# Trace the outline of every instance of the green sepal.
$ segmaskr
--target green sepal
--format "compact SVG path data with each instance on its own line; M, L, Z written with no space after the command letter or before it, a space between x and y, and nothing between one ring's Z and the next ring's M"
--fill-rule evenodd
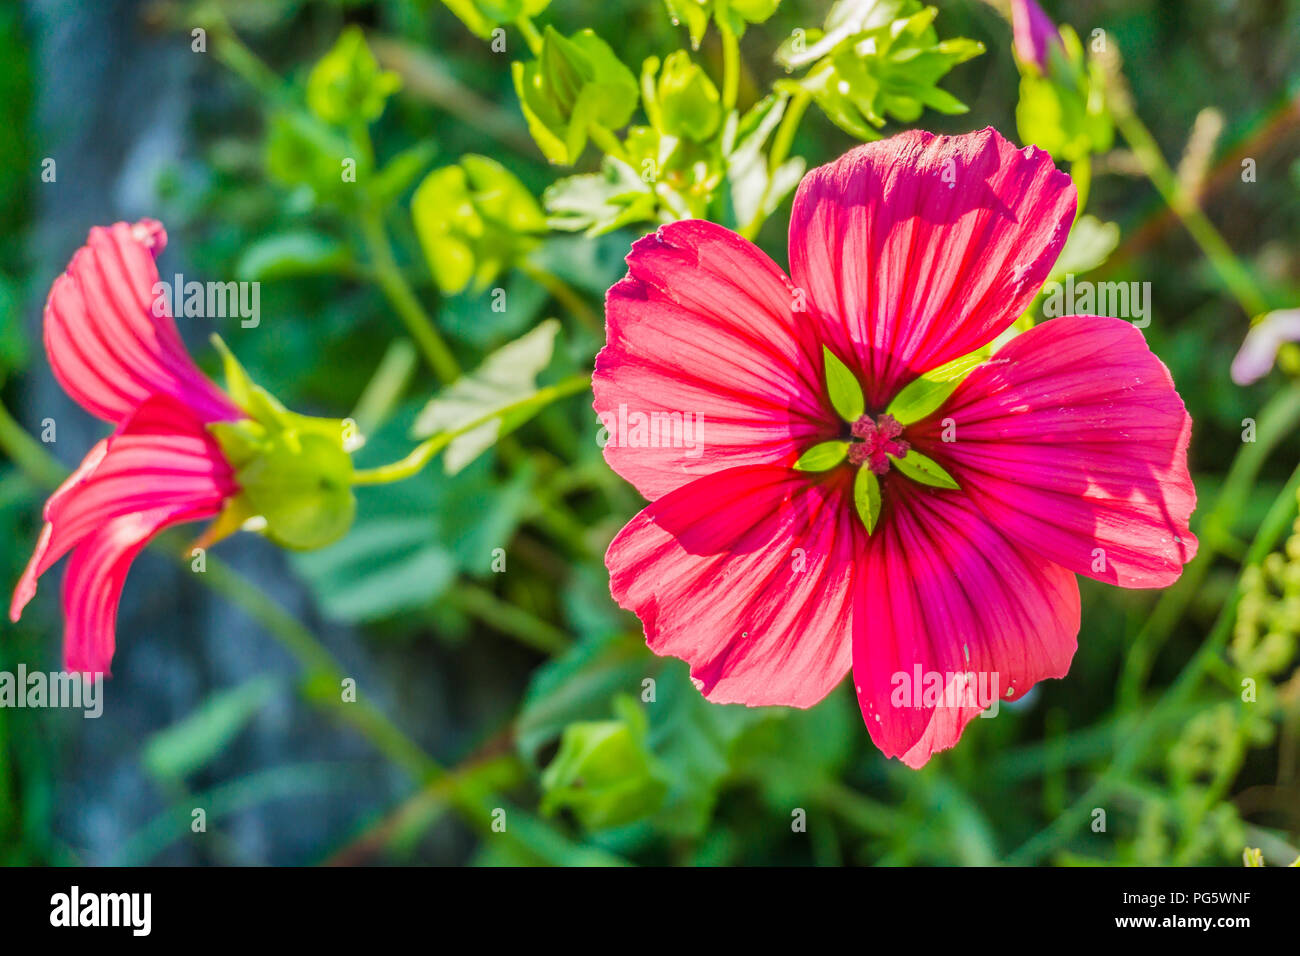
M873 533L879 517L882 503L879 479L869 468L864 466L858 469L854 483L854 502L858 515L869 534Z
M241 496L249 512L266 520L265 535L280 546L297 550L309 550L322 547L342 537L350 527L355 516L356 504L351 485L353 469L351 457L340 445L321 434L288 430L271 435L261 444L257 454L235 473Z
M902 425L908 425L921 420L941 407L971 371L987 359L990 350L984 348L949 362L920 376L901 390L890 403L886 412Z
M865 401L861 387L855 375L830 349L823 345L826 384L829 398L833 407L843 420L850 423L855 422L865 414Z
M215 422L208 427L234 471L240 491L227 505L229 522L260 518L265 520L264 534L280 546L301 550L319 548L336 540L349 529L355 514L355 499L351 488L353 469L350 452L358 442L351 421L306 416L288 410L266 390L255 384L222 340L214 335L212 341L222 356L229 396L248 417L234 422Z
M901 457L890 456L893 465L905 476L923 485L959 491L960 486L952 476L932 459L913 450L909 450L905 456Z
M796 470L815 472L825 471L838 465L847 457L849 442L841 440L832 440L819 443L809 448L803 452L793 466Z

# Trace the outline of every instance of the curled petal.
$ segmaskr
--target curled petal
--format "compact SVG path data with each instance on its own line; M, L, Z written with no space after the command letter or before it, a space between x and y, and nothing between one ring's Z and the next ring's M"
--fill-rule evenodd
M112 647L111 614L107 632L86 629L103 624L105 609L116 609L117 596L131 559L158 529L169 524L206 518L218 514L225 500L237 491L231 469L220 449L188 407L171 398L161 396L146 401L112 436L96 445L76 471L45 503L45 523L35 551L15 590L9 613L15 622L36 591L38 577L69 551L73 552L64 586L69 655L74 645L91 655L77 660L98 660L88 649Z
M76 252L66 272L55 280L44 310L44 341L54 374L66 392L91 413L116 425L152 395L168 395L191 407L202 422L239 418L239 412L222 392L198 370L183 345L165 297L157 294L158 273L154 260L166 244L166 235L160 223L150 219L133 224L123 222L91 229L86 245Z

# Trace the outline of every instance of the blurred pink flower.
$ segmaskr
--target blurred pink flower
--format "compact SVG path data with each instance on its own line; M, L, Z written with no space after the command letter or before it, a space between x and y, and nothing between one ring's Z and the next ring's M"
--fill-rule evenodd
M1235 384L1242 386L1250 385L1267 375L1272 369L1281 346L1289 342L1300 341L1300 309L1276 310L1263 316L1249 331L1231 365L1231 376Z
M1031 63L1044 73L1048 71L1050 47L1054 44L1060 45L1060 35L1054 23L1034 0L1011 0L1013 35L1015 53L1022 62Z
M652 651L688 660L696 686L713 702L807 707L821 700L851 669L868 732L883 752L917 768L956 740L982 707L890 698L915 674L992 676L998 699L1016 699L1040 679L1067 674L1081 618L1076 573L1126 587L1161 587L1174 581L1198 547L1187 526L1196 498L1185 461L1191 423L1167 370L1130 322L1074 315L1049 321L1017 336L974 370L937 411L899 430L883 413L901 389L920 375L989 344L1027 308L1060 252L1075 213L1075 187L1040 149L1018 150L992 129L950 138L914 131L862 146L805 177L796 195L789 235L791 277L746 239L708 221L678 221L633 244L628 273L607 295L607 344L596 361L594 406L609 432L606 462L651 501L613 540L606 557L614 598L641 618ZM829 404L822 347L841 357L862 387L867 412L852 431ZM794 462L816 443L869 434L874 445L825 472L797 471ZM921 485L888 464L911 449L931 458L958 481L956 491ZM881 512L870 534L854 507L853 486L859 462L880 473ZM694 422L692 441L678 441L664 423Z
M98 443L44 506L45 524L32 557L14 592L9 616L16 622L35 592L38 578L65 554L71 553L63 584L66 669L94 673L108 670L115 647L115 620L122 587L132 560L154 535L169 525L213 517L237 490L233 471L205 425L244 418L243 413L193 365L165 303L155 303L156 257L166 245L166 234L160 222L146 220L94 228L66 271L54 283L44 312L44 342L55 376L66 392L88 411L115 426L113 434Z

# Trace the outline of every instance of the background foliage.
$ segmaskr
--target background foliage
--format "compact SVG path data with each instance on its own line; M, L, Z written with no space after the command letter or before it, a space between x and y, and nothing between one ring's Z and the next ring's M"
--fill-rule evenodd
M1237 863L1248 845L1276 864L1300 856L1299 537L1288 537L1296 511L1300 363L1285 351L1278 370L1249 389L1232 384L1227 368L1253 317L1300 301L1300 2L1103 0L1043 4L1081 38L1077 86L1021 80L1002 3L818 2L802 0L641 0L597 5L566 0L180 0L96 5L36 2L0 8L0 372L8 415L0 423L0 566L13 582L30 552L47 483L88 448L96 430L53 389L39 343L39 306L52 279L93 223L157 215L172 234L162 275L261 281L261 325L195 319L183 332L210 371L218 365L204 338L218 330L258 381L298 411L355 419L368 437L359 468L399 460L414 441L508 407L410 480L359 490L358 519L346 539L325 550L289 556L246 534L220 545L202 575L172 565L186 538L171 539L143 559L128 583L105 717L0 709L0 860L7 862L269 862L1077 864ZM951 133L988 126L1049 148L1089 194L1068 265L1095 280L1150 280L1153 299L1148 341L1170 367L1192 414L1201 555L1167 593L1128 592L1083 581L1083 625L1072 673L968 728L960 746L914 773L874 750L846 685L809 711L707 705L681 665L648 653L636 621L611 604L601 554L640 501L602 462L588 393L576 387L603 340L602 299L633 239L667 217L705 216L746 232L783 263L789 192L805 169L831 160L860 140L914 126ZM0 669L58 666L57 600L49 583L25 619L0 638ZM23 435L51 414L61 429L50 449ZM192 807L208 808L209 833L190 832ZM59 182L41 182L41 159L59 160ZM358 702L338 702L345 677L357 679ZM1104 87L1108 107L1098 116L1087 95ZM356 160L357 183L339 178L346 159ZM1256 700L1242 701L1241 678L1255 680Z

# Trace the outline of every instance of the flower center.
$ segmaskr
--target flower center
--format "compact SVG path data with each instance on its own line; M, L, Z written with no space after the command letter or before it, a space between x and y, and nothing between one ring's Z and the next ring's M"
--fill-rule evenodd
M848 461L855 466L866 465L875 475L884 475L890 468L889 456L902 457L906 455L910 447L908 442L900 438L903 428L893 416L886 413L875 419L868 415L863 416L851 424L851 442L847 453Z

